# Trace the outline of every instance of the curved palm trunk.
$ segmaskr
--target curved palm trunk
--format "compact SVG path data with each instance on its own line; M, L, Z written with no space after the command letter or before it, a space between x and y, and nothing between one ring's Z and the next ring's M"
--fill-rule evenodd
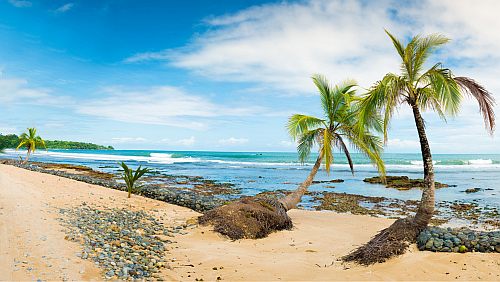
M31 152L29 148L27 151L27 156L24 162L24 164L27 164L29 160L30 154Z
M424 168L424 186L419 207L414 219L416 225L420 228L425 228L428 224L433 215L435 206L435 189L434 172L431 151L426 135L424 121L417 106L414 103L410 104L412 108L421 146L421 150Z
M322 159L322 154L320 153L309 175L306 179L296 190L279 201L287 211L291 209L296 208L297 204L300 203L302 196L306 193L309 186L311 185L314 178L321 165Z

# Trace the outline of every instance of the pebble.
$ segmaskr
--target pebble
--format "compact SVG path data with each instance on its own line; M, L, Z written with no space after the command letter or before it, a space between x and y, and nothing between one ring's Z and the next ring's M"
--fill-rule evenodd
M93 260L96 265L103 269L104 279L134 279L159 280L153 275L166 267L165 245L174 243L169 240L162 240L156 236L166 234L172 235L169 231L185 232L183 226L166 227L144 211L131 211L124 209L98 209L87 204L76 208L68 209L61 209L60 213L64 215L62 222L66 229L66 236L68 240L80 242L83 246L82 252L78 254L81 258Z
M496 252L500 253L500 231L494 231L490 232L482 231L477 231L465 228L458 228L454 229L450 228L429 227L420 233L417 239L417 244L420 250L425 250L437 252L487 252Z

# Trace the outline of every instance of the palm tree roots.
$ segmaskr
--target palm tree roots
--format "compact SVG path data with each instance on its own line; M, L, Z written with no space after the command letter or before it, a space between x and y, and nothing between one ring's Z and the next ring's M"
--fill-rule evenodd
M399 219L387 228L381 231L368 242L342 258L345 262L353 262L365 265L370 265L376 263L380 263L384 262L390 258L403 254L411 243L415 242L418 235L422 228L417 225L411 217L409 218Z
M263 238L275 231L291 229L293 225L291 220L282 204L276 200L272 199L252 198L249 197L211 210L198 218L199 223L203 225L210 224L214 226L214 231L218 232L234 240L246 238L251 239Z

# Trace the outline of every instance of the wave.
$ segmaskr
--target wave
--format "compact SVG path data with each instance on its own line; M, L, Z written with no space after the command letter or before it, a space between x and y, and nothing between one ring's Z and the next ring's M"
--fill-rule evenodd
M164 164L185 163L194 162L200 162L201 160L197 158L187 157L175 157L171 154L161 153L150 153L149 156L118 155L110 154L102 154L80 153L59 152L53 151L40 151L35 154L35 156L50 157L55 158L76 159L85 160L108 161L132 161L153 163ZM17 151L8 149L10 150L5 150L5 153L9 155L21 155L25 154L25 151Z
M469 160L468 159L467 164L472 165L489 165L493 164L493 161L490 159L476 159L474 160Z
M415 160L414 161L410 161L411 164L414 165L423 166L423 161L419 161ZM433 165L435 165L439 162L434 160L432 161Z
M292 161L288 158L280 162L280 157L266 161L248 161L217 159L217 156L212 156L198 157L195 152L192 156L186 156L185 154L148 152L141 153L144 155L134 155L127 152L117 152L117 154L103 153L74 152L44 151L41 150L36 152L35 157L47 158L69 159L99 161L132 161L159 164L197 163L212 164L219 164L225 167L238 168L261 167L279 169L307 169L314 164L310 162L303 164L297 161ZM486 159L446 159L442 160L434 160L433 163L437 169L451 170L452 169L459 170L463 169L467 170L482 169L500 169L500 164L498 160ZM417 160L391 159L386 161L386 168L396 170L408 170L412 171L421 170L424 162ZM374 169L373 165L364 160L355 161L355 168L363 170L368 169ZM7 156L17 158L18 155L24 155L27 151L16 151L8 148L5 152ZM333 167L349 169L348 163L337 160Z

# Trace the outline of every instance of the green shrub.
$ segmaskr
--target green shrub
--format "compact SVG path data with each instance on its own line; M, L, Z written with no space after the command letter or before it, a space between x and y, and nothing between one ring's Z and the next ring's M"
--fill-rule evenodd
M142 168L142 166L140 166L134 171L135 170L129 168L123 161L120 165L121 165L124 170L123 176L122 176L126 184L128 192L128 198L132 197L131 196L132 191L134 191L140 188L140 186L136 185L135 186L136 181L140 179L145 173L149 172L149 168Z

